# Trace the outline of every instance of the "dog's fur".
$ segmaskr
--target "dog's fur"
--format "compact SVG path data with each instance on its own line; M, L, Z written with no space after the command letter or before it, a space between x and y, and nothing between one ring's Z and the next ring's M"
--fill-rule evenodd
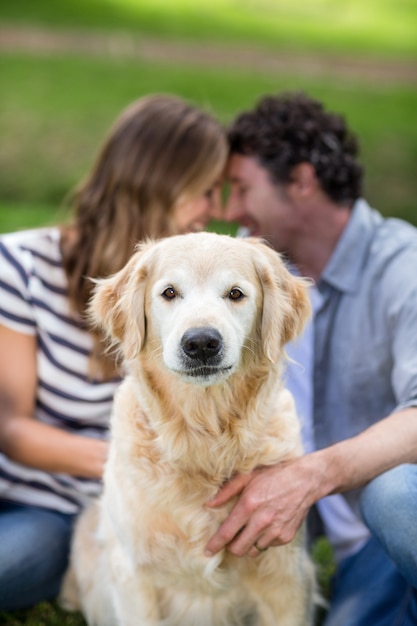
M291 395L282 387L281 372L285 343L300 333L310 310L304 282L289 274L278 254L256 239L246 240L200 232L143 244L123 270L100 283L92 302L93 315L120 351L129 373L116 394L111 422L111 439L102 498L82 515L75 533L71 566L63 590L64 605L81 608L90 626L308 626L312 617L313 571L300 534L290 544L265 551L257 557L236 557L226 551L211 557L204 556L205 545L231 510L231 503L214 510L205 504L234 473L247 471L301 455L299 427Z

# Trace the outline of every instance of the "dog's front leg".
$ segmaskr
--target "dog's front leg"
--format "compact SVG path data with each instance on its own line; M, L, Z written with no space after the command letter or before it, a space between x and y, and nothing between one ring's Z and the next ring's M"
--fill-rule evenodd
M146 568L135 567L120 545L112 550L110 566L112 583L111 589L113 606L116 617L116 626L156 626L159 621L159 611L156 590L153 584L152 577Z

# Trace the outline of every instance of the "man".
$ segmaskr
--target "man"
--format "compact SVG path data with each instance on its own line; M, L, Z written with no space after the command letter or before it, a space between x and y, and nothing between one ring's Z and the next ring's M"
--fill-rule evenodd
M238 494L236 506L206 547L209 555L225 547L237 556L290 542L313 504L317 503L326 531L335 549L338 566L326 626L384 626L417 624L417 349L417 230L400 220L385 220L362 199L362 169L357 160L357 142L341 117L325 111L321 104L301 94L264 97L255 109L239 116L229 130L231 155L228 173L231 188L225 216L270 242L275 249L285 255L298 273L314 279L314 345L307 346L304 370L299 366L297 376L308 370L311 353L311 387L304 398L297 397L305 417L312 419L312 446L301 459L258 470L251 475L238 475L225 486L208 506L218 506Z

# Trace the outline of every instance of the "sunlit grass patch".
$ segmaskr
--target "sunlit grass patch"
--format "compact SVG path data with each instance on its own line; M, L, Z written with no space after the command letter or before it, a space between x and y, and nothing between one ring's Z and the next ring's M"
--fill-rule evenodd
M119 29L167 37L203 39L214 41L245 41L275 48L289 47L307 50L311 49L344 52L351 54L377 54L388 57L393 55L413 57L417 56L417 3L411 0L316 0L201 0L197 3L193 0L63 0L59 2L53 0L19 0L19 2L5 2L0 5L0 17L11 20L110 30Z

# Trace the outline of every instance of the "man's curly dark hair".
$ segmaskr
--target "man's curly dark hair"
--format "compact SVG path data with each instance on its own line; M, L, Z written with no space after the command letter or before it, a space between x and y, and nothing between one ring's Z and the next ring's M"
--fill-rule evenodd
M292 182L292 169L299 163L308 162L313 166L323 189L331 199L339 203L352 202L362 195L363 167L357 162L358 146L357 138L349 129L341 116L325 111L322 103L311 98L302 93L286 93L279 95L271 95L263 97L252 111L241 113L227 130L231 152L256 157L261 165L266 168L275 184Z

